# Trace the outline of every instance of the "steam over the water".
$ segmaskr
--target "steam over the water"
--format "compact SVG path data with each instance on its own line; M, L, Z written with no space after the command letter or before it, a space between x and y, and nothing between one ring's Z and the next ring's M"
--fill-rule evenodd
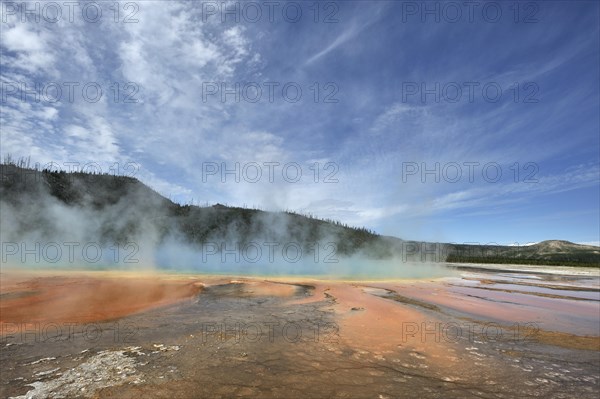
M208 243L204 251L180 244L172 242L160 245L157 249L155 261L159 268L173 271L224 274L266 275L270 276L285 275L296 275L350 279L430 278L448 276L452 273L443 263L433 262L407 261L398 256L387 259L370 259L362 254L347 256L332 254L326 257L322 256L315 258L315 251L298 256L294 246L289 243L283 243L277 246L279 250L274 250L272 259L264 251L257 261L252 261L256 256L256 251L250 253L252 249L241 247L239 251L213 254L212 243ZM281 248L287 244L289 250L287 255ZM331 243L317 243L322 249Z
M392 242L361 229L351 229L335 224L283 212L265 212L219 207L183 207L171 202L135 180L103 176L46 174L31 171L25 176L19 176L8 185L3 182L0 209L3 221L0 225L2 266L18 268L40 268L158 270L199 273L264 275L311 275L341 278L411 278L443 276L450 272L438 262L445 260L441 251L432 257L423 258L416 252L407 257L399 240ZM422 258L437 262L419 262Z

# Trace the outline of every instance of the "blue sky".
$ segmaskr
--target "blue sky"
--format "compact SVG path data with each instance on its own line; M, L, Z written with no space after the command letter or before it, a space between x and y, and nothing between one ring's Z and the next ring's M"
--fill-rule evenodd
M29 156L39 163L97 163L104 172L117 162L121 170L133 174L158 191L182 203L225 203L266 209L288 209L365 226L387 236L449 242L535 243L547 239L566 239L574 242L600 242L600 153L599 2L480 2L470 10L463 2L340 1L340 2L278 2L271 11L265 2L228 2L229 15L221 8L221 2L136 1L119 3L116 12L113 1L75 7L71 19L67 7L36 9L32 1L29 15L12 2L2 2L2 155ZM239 183L232 173L221 177L221 170L239 164ZM254 182L258 164L263 176ZM23 88L41 93L38 99ZM124 170L130 161L140 166ZM69 86L74 87L73 98L68 98Z

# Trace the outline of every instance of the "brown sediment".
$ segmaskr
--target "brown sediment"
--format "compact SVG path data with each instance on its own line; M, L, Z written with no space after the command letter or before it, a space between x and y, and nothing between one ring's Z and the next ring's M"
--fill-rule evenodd
M534 333L533 338L537 340L538 342L570 349L576 349L600 351L600 337L596 336L581 336L553 331L547 331L541 330Z
M503 330L516 332L513 336L524 342L540 343L570 349L585 350L600 351L600 336L584 335L584 336L564 332L544 330L533 324L527 325L504 325L500 326ZM460 317L459 319L478 324L485 325L490 324L481 320L465 317Z
M387 297L387 298L391 299L395 301L411 305L419 306L427 309L436 311L440 311L440 308L436 305L421 301L410 298L396 294L393 294Z
M486 279L465 278L464 278L462 279L472 281L477 281L481 283L482 284L497 284L498 282L494 280Z
M530 331L524 333L528 341L570 349L585 350L600 351L600 336L584 336L554 331L548 331L535 328L531 328ZM515 330L518 328L513 326L507 326L506 330Z
M379 296L405 304L412 305L439 312L442 310L439 307L431 303L400 295L394 290L385 289L388 293L384 295L379 295ZM375 286L370 288L376 288Z

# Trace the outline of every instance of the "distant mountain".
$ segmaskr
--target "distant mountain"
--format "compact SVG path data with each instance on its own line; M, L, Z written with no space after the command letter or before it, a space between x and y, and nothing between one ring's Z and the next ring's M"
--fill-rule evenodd
M600 247L578 244L562 240L548 240L536 244L523 246L500 246L488 245L476 246L454 245L447 258L448 262L489 263L503 263L556 265L577 266L593 266L600 267Z
M372 259L399 257L406 261L436 261L488 263L513 263L600 266L600 248L554 240L523 247L432 243L403 240L395 237L381 236L365 228L355 228L330 220L323 220L291 212L269 212L253 209L230 207L219 204L203 207L178 204L162 196L135 178L105 174L69 173L62 171L37 170L10 163L0 165L0 232L3 242L49 242L92 241L105 245L135 241L150 248L167 242L184 244L192 248L200 248L208 242L233 243L244 245L254 242L295 242L308 251L317 243L333 243L339 257L358 255Z
M580 251L591 251L594 253L600 253L600 247L590 245L586 245L578 244L568 241L560 240L547 240L539 243L533 245L533 246L538 254L568 253Z

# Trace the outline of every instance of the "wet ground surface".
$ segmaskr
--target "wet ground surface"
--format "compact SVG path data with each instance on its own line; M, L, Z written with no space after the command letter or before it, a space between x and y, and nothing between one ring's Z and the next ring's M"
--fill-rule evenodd
M224 398L236 397L263 398L391 398L410 397L459 398L472 397L495 398L531 397L570 398L596 398L600 390L600 352L598 335L576 335L579 327L562 320L539 323L527 317L552 305L538 300L567 302L567 309L581 309L578 316L589 325L600 319L600 308L595 298L564 299L527 294L481 289L494 287L496 279L503 290L518 289L527 293L528 287L518 283L551 284L543 275L538 279L502 276L495 272L470 272L461 278L430 281L350 282L312 280L211 279L196 278L193 283L202 290L183 301L108 321L38 322L23 327L4 319L0 353L1 357L0 396L4 398ZM594 288L594 284L578 284L574 278L551 282L569 285L569 291L580 292L578 287ZM19 298L18 292L1 293L4 307ZM503 298L491 297L497 293L506 294L513 307L507 314L497 310L507 308ZM479 298L471 296L471 291L480 291ZM473 306L483 312L470 312ZM551 326L564 326L561 332Z

